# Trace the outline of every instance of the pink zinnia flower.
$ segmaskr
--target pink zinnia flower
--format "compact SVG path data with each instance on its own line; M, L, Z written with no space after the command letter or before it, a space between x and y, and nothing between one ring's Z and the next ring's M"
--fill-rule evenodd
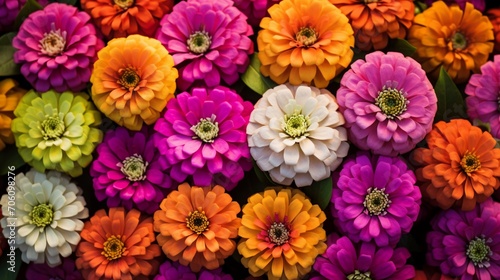
M96 59L96 54L104 45L103 41L96 36L95 28L90 22L90 16L84 12L78 11L76 7L58 3L51 3L42 10L33 13L23 22L18 33L14 38L12 44L17 50L14 56L14 61L21 66L21 72L37 92L44 92L53 89L59 92L68 91L79 91L84 89L89 81L93 64Z
M480 10L482 13L485 9L485 0L443 0L446 4L450 6L454 4L459 6L462 10L464 10L467 2L472 3L475 9ZM441 0L425 0L425 3L429 6L430 6L435 2L439 1Z
M161 155L160 162L164 169L170 170L171 177L179 182L184 182L188 177L192 178L194 186L211 186L217 184L230 190L244 177L244 171L249 170L252 166L250 153L245 132L253 106L250 102L244 100L235 92L227 88L220 86L213 89L195 88L190 92L184 92L168 102L165 114L155 123L155 144L158 148Z
M345 127L349 129L349 140L363 150L370 150L377 154L393 156L409 152L431 131L433 120L437 110L437 99L433 88L420 64L410 57L404 57L401 53L391 52L386 54L377 51L367 55L365 60L359 59L352 64L350 70L345 73L341 81L341 86L337 93L337 99L342 113L346 121Z
M20 10L24 4L25 4L26 0L0 0L0 33L7 32L5 31L9 31L14 28L13 27L16 18Z
M90 170L90 174L93 178L93 184L96 196L99 201L106 200L108 207L115 207L122 206L129 210L135 208L150 214L159 209L159 205L161 201L166 195L168 190L172 185L172 181L167 172L160 167L159 161L159 154L154 148L153 140L150 136L145 126L141 131L135 132L129 131L121 126L116 129L107 132L102 143L96 148L98 156L93 162Z
M259 27L261 19L267 15L267 11L273 4L277 4L282 0L234 0L234 5L248 17L248 23L255 27Z
M54 279L75 280L82 280L84 279L80 271L76 269L75 262L71 257L61 259L63 263L55 267L51 267L44 263L30 263L27 269L25 277L26 280L50 280Z
M356 242L362 241L367 242L373 241L379 246L395 245L400 240L402 233L409 233L419 213L421 201L421 193L416 183L415 174L406 166L405 162L397 157L373 156L364 151L360 151L354 156L345 161L340 173L334 173L334 186L331 201L331 210L339 228L351 239Z
M231 0L209 0L203 1L195 0L181 1L174 6L172 13L165 15L160 23L160 29L157 33L157 39L161 41L168 51L173 57L179 73L178 85L181 90L187 90L191 85L212 87L221 84L221 80L230 85L236 82L240 74L245 71L249 63L249 54L253 54L253 42L247 37L253 34L251 26L247 24L245 15L236 8Z
M466 98L467 110L468 116L472 119L477 119L490 124L492 135L497 138L500 138L500 67L500 55L494 55L494 61L486 62L481 68L481 73L472 75L465 89L465 93L469 96Z
M197 273L193 272L189 267L181 265L179 262L171 262L170 260L166 260L159 268L159 273L155 276L154 280L232 280L233 278L229 275L223 272L221 268L210 270L203 268Z

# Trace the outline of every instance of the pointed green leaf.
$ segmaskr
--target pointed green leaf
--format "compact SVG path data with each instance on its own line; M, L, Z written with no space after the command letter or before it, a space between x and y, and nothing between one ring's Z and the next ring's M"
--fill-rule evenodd
M245 73L242 74L241 78L246 85L254 91L260 94L262 94L268 90L268 89L273 88L278 85L275 82L268 78L263 76L260 72L260 68L261 64L258 58L257 53L254 53L250 58L250 63Z
M3 250L3 255L0 259L0 279L6 279L4 280L13 279L17 279L17 275L18 275L22 265L21 252L17 249L11 252L11 246L15 244L9 243L7 247ZM8 239L8 242L12 242L13 239Z
M15 21L15 29L18 30L21 25L31 13L43 9L43 7L35 0L27 0L25 4L21 9Z
M415 53L416 49L416 48L407 41L403 39L396 38L391 40L387 48L388 51L392 51L399 52L406 56L411 56Z
M434 88L435 90L438 101L438 107L436 115L434 119L434 123L442 120L447 122L452 119L460 118L467 119L464 102L462 94L457 87L446 71L441 67L439 76Z
M320 181L314 181L311 186L303 187L299 188L299 190L303 191L310 199L313 204L318 204L321 209L325 209L330 202L332 196L333 182L331 176L325 179Z
M9 170L9 166L14 166L16 170L25 165L25 163L21 156L19 154L15 145L7 145L4 150L3 149L0 153L0 166L0 175L5 175L8 171L12 171L13 170Z
M75 5L77 2L77 0L59 0L55 1L50 1L53 2L57 2L67 4L73 6L77 6Z
M265 185L265 187L279 185L275 183L274 183L270 177L268 176L267 172L262 172L264 171L260 170L255 161L253 163L254 169L254 171L259 181Z
M9 76L16 75L20 73L20 66L14 63L13 56L16 50L12 45L12 41L16 34L15 32L7 33L0 37L0 76Z

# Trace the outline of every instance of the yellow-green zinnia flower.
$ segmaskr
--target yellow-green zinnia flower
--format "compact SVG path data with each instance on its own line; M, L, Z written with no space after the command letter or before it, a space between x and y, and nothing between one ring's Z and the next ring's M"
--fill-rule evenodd
M61 172L65 172L74 177L82 175L82 168L87 166L92 160L92 153L97 144L101 142L103 134L97 127L101 122L100 114L89 100L89 96L84 93L73 93L68 91L61 93L50 91L40 93L30 90L21 100L14 113L16 117L12 122L12 128L19 153L25 161L41 173L48 169L53 169Z

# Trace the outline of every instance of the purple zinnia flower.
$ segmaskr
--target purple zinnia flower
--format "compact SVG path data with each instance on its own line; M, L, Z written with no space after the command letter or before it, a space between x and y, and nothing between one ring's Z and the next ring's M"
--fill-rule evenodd
M211 186L215 184L221 185L229 191L244 177L244 171L251 169L252 163L246 136L246 129L253 106L250 102L244 100L235 92L227 88L220 86L213 89L193 88L192 93L184 92L173 99L168 100L166 113L156 123L154 129L158 132L154 135L156 144L161 154L160 161L165 169L171 169L171 177L179 182L184 182L188 176L192 177L195 186Z
M401 53L391 52L385 54L379 51L366 55L366 61L360 59L354 62L342 78L340 88L337 93L337 98L341 111L344 116L349 133L349 140L363 150L370 150L377 154L393 156L409 152L431 131L433 120L437 110L437 99L433 88L420 64L410 57L404 57Z
M108 207L112 207L123 206L128 209L135 208L151 214L158 209L161 201L165 196L168 190L173 184L167 172L159 166L159 153L154 149L153 138L148 135L146 126L141 131L135 132L129 131L122 127L107 132L102 143L96 148L98 155L92 164L90 174L93 178L93 183L97 199L101 201L107 199L107 203Z
M277 4L282 0L234 0L234 5L248 17L248 23L255 27L259 27L261 19L267 15L267 11L273 4Z
M188 0L176 4L170 14L166 14L160 23L161 27L157 34L157 39L161 41L173 58L179 72L178 86L182 90L186 90L192 85L213 87L221 83L221 79L229 86L238 80L240 74L245 71L249 63L249 54L253 54L253 42L247 37L253 34L251 26L247 24L246 16L236 8L231 0L208 0L204 1L194 0Z
M203 268L197 273L192 272L190 268L182 265L177 262L172 262L167 259L159 268L159 272L153 280L231 280L233 279L229 274L223 273L221 268L213 270L208 270Z
M313 268L321 275L312 277L311 280L332 279L375 279L380 280L389 279L406 280L415 278L415 267L405 264L410 255L409 251L405 248L378 247L372 243L367 243L353 244L349 238L344 236L340 238L333 244L329 246L324 254L317 258Z
M482 13L485 9L485 1L483 0L443 0L446 4L450 6L454 4L458 4L458 5L463 11L465 8L465 6L467 2L473 4L474 8L481 11ZM425 0L425 3L429 6L431 5L438 0Z
M472 75L465 89L465 93L469 96L466 98L467 110L468 116L472 119L477 119L490 124L492 135L497 138L500 138L500 106L499 102L500 98L500 55L494 55L494 61L490 61L481 66L481 73Z
M415 175L400 158L372 155L367 152L360 152L346 160L340 173L334 173L334 186L331 201L332 214L337 220L339 228L350 238L356 242L362 241L367 242L373 241L379 246L394 245L401 239L401 234L409 232L418 216L421 200L421 194L419 188L415 185L416 179Z
M55 267L49 267L46 263L38 264L34 263L30 263L26 272L26 280L50 280L54 279L75 280L84 280L80 271L76 269L75 262L72 258L62 258L62 264Z
M21 72L37 92L45 92L51 89L61 92L69 90L77 92L84 89L89 81L93 64L97 57L96 54L104 45L103 41L96 36L95 28L90 22L90 16L84 12L78 11L76 7L58 3L51 3L42 10L34 12L24 21L12 43L17 50L14 56L14 61L21 66Z
M458 277L463 280L468 279L500 279L500 203L489 200L477 205L472 211L466 211L451 209L441 212L431 221L432 231L427 234L427 243L428 247L427 260L427 264L435 266L439 266L443 274Z
M0 0L0 34L4 32L12 30L16 18L19 12L27 0Z

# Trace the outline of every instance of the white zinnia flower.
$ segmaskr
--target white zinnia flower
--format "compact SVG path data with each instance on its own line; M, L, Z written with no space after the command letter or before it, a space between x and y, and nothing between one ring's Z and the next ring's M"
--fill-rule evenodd
M12 218L10 212L15 207L16 229L16 246L22 251L22 260L27 263L32 261L36 263L46 263L52 267L61 264L61 257L67 257L72 254L80 240L79 232L83 229L84 224L81 220L89 216L85 201L81 193L81 189L71 182L68 176L59 172L51 171L45 174L32 169L25 174L21 173L15 177L15 201L15 205L9 204L8 194L3 195L0 201L2 208L3 217L0 221L3 229L3 233L6 238L9 234L8 218Z
M247 127L248 140L252 156L261 170L268 171L272 180L278 184L289 185L294 181L298 187L311 185L313 180L318 181L329 177L332 171L338 167L348 152L347 133L343 126L344 118L338 111L338 105L334 96L327 90L303 85L297 86L285 84L266 91L262 97L256 104Z

